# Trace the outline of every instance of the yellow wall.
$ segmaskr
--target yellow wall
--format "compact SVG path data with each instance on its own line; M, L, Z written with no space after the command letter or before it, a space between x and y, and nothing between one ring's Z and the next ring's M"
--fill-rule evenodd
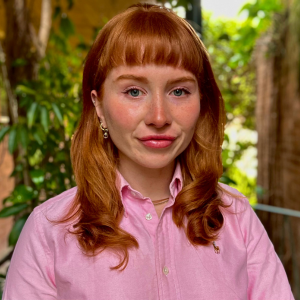
M118 13L124 10L129 6L140 1L137 0L74 0L74 4L73 8L69 12L67 9L67 0L60 0L62 11L66 13L73 22L76 28L76 32L84 37L86 41L90 41L92 37L93 33L93 28L98 28L104 25L106 21ZM32 21L36 29L38 28L40 20L40 16L41 0L27 0L28 7L32 7ZM5 25L5 12L3 0L0 0L0 39L4 39ZM52 0L53 10L57 0ZM150 0L148 2L155 2Z
M1 41L4 37L4 33L5 19L5 14L3 0L0 0L0 39Z

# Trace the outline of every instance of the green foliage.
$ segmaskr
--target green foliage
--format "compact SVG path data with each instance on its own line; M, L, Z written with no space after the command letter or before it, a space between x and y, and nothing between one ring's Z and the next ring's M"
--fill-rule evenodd
M228 169L227 173L230 178L235 182L234 184L230 183L228 184L238 189L239 193L240 192L247 197L251 205L255 204L256 202L256 195L257 193L256 182L255 178L250 178L241 170L235 166L232 166L232 167Z
M257 38L267 30L272 25L272 17L274 13L278 13L282 8L279 0L260 0L248 2L244 5L240 11L247 12L248 16L244 21L223 19L213 19L210 14L204 13L203 20L203 39L210 55L216 79L218 83L225 101L225 107L227 114L227 126L235 128L236 131L243 129L255 130L255 119L256 83L255 68L253 60L253 52ZM253 201L255 198L255 179L251 178L237 168L237 162L242 159L243 155L248 148L255 146L254 141L250 137L239 140L232 146L230 134L228 130L223 147L222 159L223 158L224 173L220 181L236 187ZM240 126L235 127L234 123L238 119ZM250 186L246 187L245 182Z
M5 135L9 132L10 128L10 126L5 126L1 128L0 133L0 143L2 141Z
M67 38L75 33L75 29L73 24L70 19L69 19L65 13L63 13L62 16L60 24L60 29L63 35Z
M243 118L243 122L249 128L254 129L254 119L253 119L255 103L255 75L253 66L249 62L251 58L251 53L246 50L244 46L248 49L249 45L244 44L243 36L238 32L245 31L243 26L238 21L232 20L213 20L209 14L205 14L203 20L204 34L203 38L210 55L216 79L221 89L225 102L228 120L229 122L238 117ZM252 40L252 48L253 50L255 40Z
M0 218L5 218L10 216L15 215L21 212L27 208L28 208L28 204L24 203L17 203L10 206L3 208L0 213Z
M203 39L210 55L215 76L222 93L225 103L225 107L227 114L227 127L232 125L230 124L239 119L240 126L230 131L237 131L241 128L255 129L255 122L254 118L255 112L255 72L254 68L249 62L251 59L251 52L247 55L244 46L248 49L249 45L246 46L242 41L243 36L239 31L244 28L241 22L234 20L212 19L210 15L205 13L203 20L204 35ZM242 192L246 190L240 185L241 181L235 176L238 171L236 164L242 157L245 151L250 146L254 146L250 140L238 141L232 146L230 133L226 128L226 132L222 155L224 173L220 180L222 182L238 188ZM252 50L253 49L255 40L253 40ZM247 175L243 174L244 180Z
M9 203L15 204L22 203L27 203L31 200L37 198L38 194L38 192L32 188L32 187L21 184L20 184L16 186L10 196L4 199L3 202L4 204ZM37 172L34 170L30 171L33 172ZM1 216L2 210L0 213L0 218Z
M185 10L187 10L192 6L193 0L171 0L173 1L159 0L161 1L157 1L157 3L166 5L166 4L173 8L180 7L180 6L185 8Z
M9 236L9 246L15 246L22 230L25 223L29 215L30 214L25 214L27 215L24 215L15 222Z
M243 21L238 29L236 38L238 42L241 55L246 64L249 60L254 48L256 39L263 33L269 29L272 24L274 14L281 12L283 8L281 0L254 0L245 4L241 9L241 12L247 12L248 18L244 22Z
M8 148L11 153L20 155L16 160L16 164L11 176L17 176L21 182L16 185L10 196L3 200L4 207L0 212L0 218L14 216L15 222L9 236L9 245L14 246L31 211L42 202L70 188L75 185L69 154L71 139L81 113L80 91L83 60L82 47L71 47L67 39L74 33L74 27L67 15L61 12L54 21L58 23L59 32L52 31L45 58L40 62L39 76L36 81L27 81L19 82L14 91L17 97L20 109L26 112L25 117L19 117L18 123L0 127L0 142L8 134ZM24 168L29 170L29 185L24 184ZM18 61L13 65L21 66L24 62Z
M11 154L12 153L15 151L15 150L17 146L17 139L18 127L14 126L12 126L10 130L8 144L8 148Z
M292 5L291 14L289 19L290 21L290 25L291 31L293 31L296 35L298 44L300 47L300 21L299 17L300 13L300 0L295 0ZM300 91L300 54L299 52L298 69L298 91Z

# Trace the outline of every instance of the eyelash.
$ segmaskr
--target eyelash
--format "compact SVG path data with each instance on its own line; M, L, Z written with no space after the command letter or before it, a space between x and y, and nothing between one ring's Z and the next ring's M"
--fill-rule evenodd
M141 90L141 89L137 87L131 87L127 89L122 93L129 95L129 92L133 90L137 90L143 93L144 94L146 94L142 91Z
M172 93L177 90L183 91L185 94L185 95L189 95L190 93L187 89L183 88L176 88L173 90L172 90L171 94Z
M129 92L133 90L137 90L143 93L144 94L145 94L140 88L136 87L131 87L127 89L122 93L129 95ZM175 92L173 91L179 90L183 91L185 94L185 95L189 95L190 93L187 89L183 88L176 88L172 90L171 93Z

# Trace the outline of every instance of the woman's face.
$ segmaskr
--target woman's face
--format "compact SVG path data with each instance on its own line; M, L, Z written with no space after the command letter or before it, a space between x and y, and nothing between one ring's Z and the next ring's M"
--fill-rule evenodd
M120 66L113 69L108 75L104 83L103 98L96 103L96 111L104 127L108 128L110 137L117 148L119 152L120 165L129 166L135 164L148 168L163 168L174 164L176 157L186 149L193 136L200 111L200 96L197 81L193 74L183 69L169 66L145 65L147 66ZM92 98L97 101L97 91L91 91Z

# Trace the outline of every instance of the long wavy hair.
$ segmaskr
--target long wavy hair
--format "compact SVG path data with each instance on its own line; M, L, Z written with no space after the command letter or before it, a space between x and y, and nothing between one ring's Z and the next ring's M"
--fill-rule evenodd
M176 225L183 228L189 241L194 245L207 245L217 239L219 231L223 224L223 217L219 208L227 206L222 202L218 180L222 174L221 147L223 141L225 117L223 100L212 71L207 51L194 30L187 22L168 9L156 5L140 4L133 6L110 20L99 33L86 59L83 76L83 110L79 124L72 141L71 157L78 190L71 208L60 222L74 221L73 229L69 232L75 234L84 253L93 256L106 249L117 251L120 255L120 263L112 269L124 270L128 262L130 248L138 248L138 241L119 226L124 212L117 181L117 173L118 151L110 138L104 141L96 111L91 100L91 90L97 90L101 100L103 83L109 72L114 68L121 65L131 66L153 64L184 68L194 74L198 82L200 93L200 115L192 141L184 152L177 157L180 162L183 176L183 188L177 196L173 209L173 220Z

